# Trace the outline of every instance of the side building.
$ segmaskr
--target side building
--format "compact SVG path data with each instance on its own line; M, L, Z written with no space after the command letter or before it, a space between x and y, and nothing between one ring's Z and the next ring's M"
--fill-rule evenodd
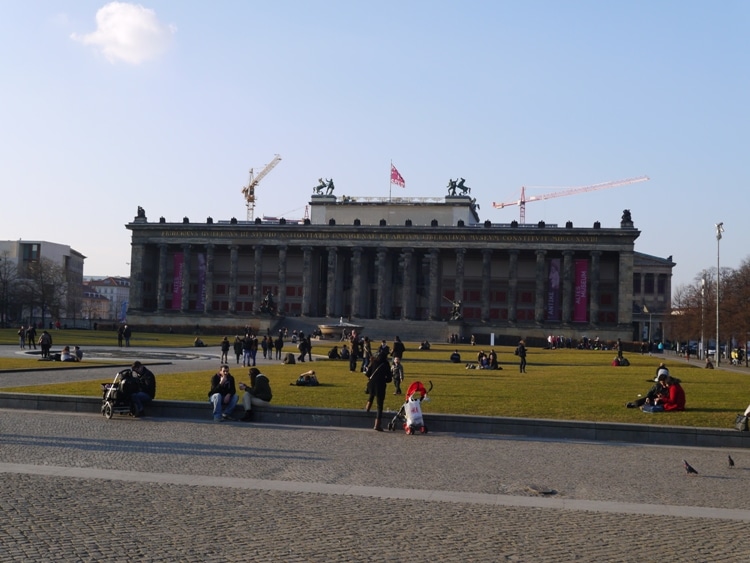
M85 256L67 245L45 241L31 240L33 241L17 240L15 241L0 241L0 276L3 321L18 324L26 324L48 320L75 319L81 306L83 274Z
M193 223L187 217L178 223L168 223L164 217L150 223L143 208L127 227L132 233L131 281L128 320L134 325L190 329L196 326L221 329L247 325L272 329L280 316L323 319L370 320L369 324L397 321L392 333L405 322L444 323L444 335L491 334L507 338L546 338L550 333L575 339L594 335L607 340L641 340L644 320L638 316L634 282L636 263L643 262L633 248L639 233L626 209L617 228L605 228L597 221L591 227L557 226L541 222L535 225L481 223L474 200L463 195L440 198L357 198L313 195L310 218L303 221L212 221ZM665 276L663 301L668 308L671 294L671 258L658 263ZM269 302L278 316L265 315Z

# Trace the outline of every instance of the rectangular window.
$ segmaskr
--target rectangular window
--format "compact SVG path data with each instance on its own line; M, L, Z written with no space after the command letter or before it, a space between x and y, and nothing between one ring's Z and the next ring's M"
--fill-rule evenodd
M654 286L654 274L646 274L644 281L644 293L649 295L653 295L655 287Z
M248 295L249 293L249 286L247 285L240 285L238 289L239 296L240 295Z
M226 293L226 285L224 284L216 284L215 289L216 296L217 295L225 295Z
M664 274L659 274L657 281L657 291L658 295L662 295L662 296L666 294L667 280L667 276Z

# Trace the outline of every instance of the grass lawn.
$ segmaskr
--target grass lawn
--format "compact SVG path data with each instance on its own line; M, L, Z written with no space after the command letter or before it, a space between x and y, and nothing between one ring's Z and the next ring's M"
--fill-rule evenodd
M414 380L433 381L434 387L430 401L422 406L426 415L431 412L498 416L641 423L665 425L732 428L735 414L744 410L750 401L747 373L704 369L698 361L688 364L672 355L658 356L625 355L632 362L628 368L610 366L615 351L556 350L529 349L527 374L520 374L511 347L496 347L502 371L466 370L465 363L475 359L480 346L458 345L463 363L451 364L447 359L456 346L435 343L430 351L418 351L416 343L406 343L407 351L403 357L406 379L403 390ZM271 382L274 394L273 403L279 405L343 408L363 408L366 398L364 391L366 380L362 373L349 373L348 362L326 360L289 366L278 364L262 367ZM665 361L673 376L681 379L686 392L688 411L676 413L646 414L637 409L625 409L624 404L649 390L659 361ZM212 371L160 374L156 365L158 399L206 401ZM91 396L101 396L99 383L84 382L6 389L2 391ZM186 346L193 344L189 335L143 335L143 342L159 342L158 346ZM321 383L320 387L299 387L291 385L301 372L314 368ZM404 398L393 395L393 386L389 385L385 409L397 410ZM245 367L231 365L237 383L248 380ZM334 344L313 341L313 353L325 353ZM0 359L0 369L9 369L5 359ZM90 342L78 339L82 346Z

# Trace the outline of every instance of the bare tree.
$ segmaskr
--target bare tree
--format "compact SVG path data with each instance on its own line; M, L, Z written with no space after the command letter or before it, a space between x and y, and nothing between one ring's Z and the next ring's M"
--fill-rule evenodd
M13 261L9 259L10 253L5 251L0 258L0 326L5 327L9 326L9 313L17 309L17 269Z
M66 307L67 281L63 267L46 258L42 258L28 265L20 283L25 303L30 307L30 318L33 318L35 309L40 308L42 325L46 324L45 319L47 312L52 317L60 318L60 312Z

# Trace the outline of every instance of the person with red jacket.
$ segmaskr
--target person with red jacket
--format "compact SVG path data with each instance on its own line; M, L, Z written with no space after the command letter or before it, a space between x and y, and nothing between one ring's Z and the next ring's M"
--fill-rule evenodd
M685 409L686 399L684 389L682 388L678 379L668 376L665 381L666 391L667 391L666 395L657 400L663 407L665 411L684 411Z

